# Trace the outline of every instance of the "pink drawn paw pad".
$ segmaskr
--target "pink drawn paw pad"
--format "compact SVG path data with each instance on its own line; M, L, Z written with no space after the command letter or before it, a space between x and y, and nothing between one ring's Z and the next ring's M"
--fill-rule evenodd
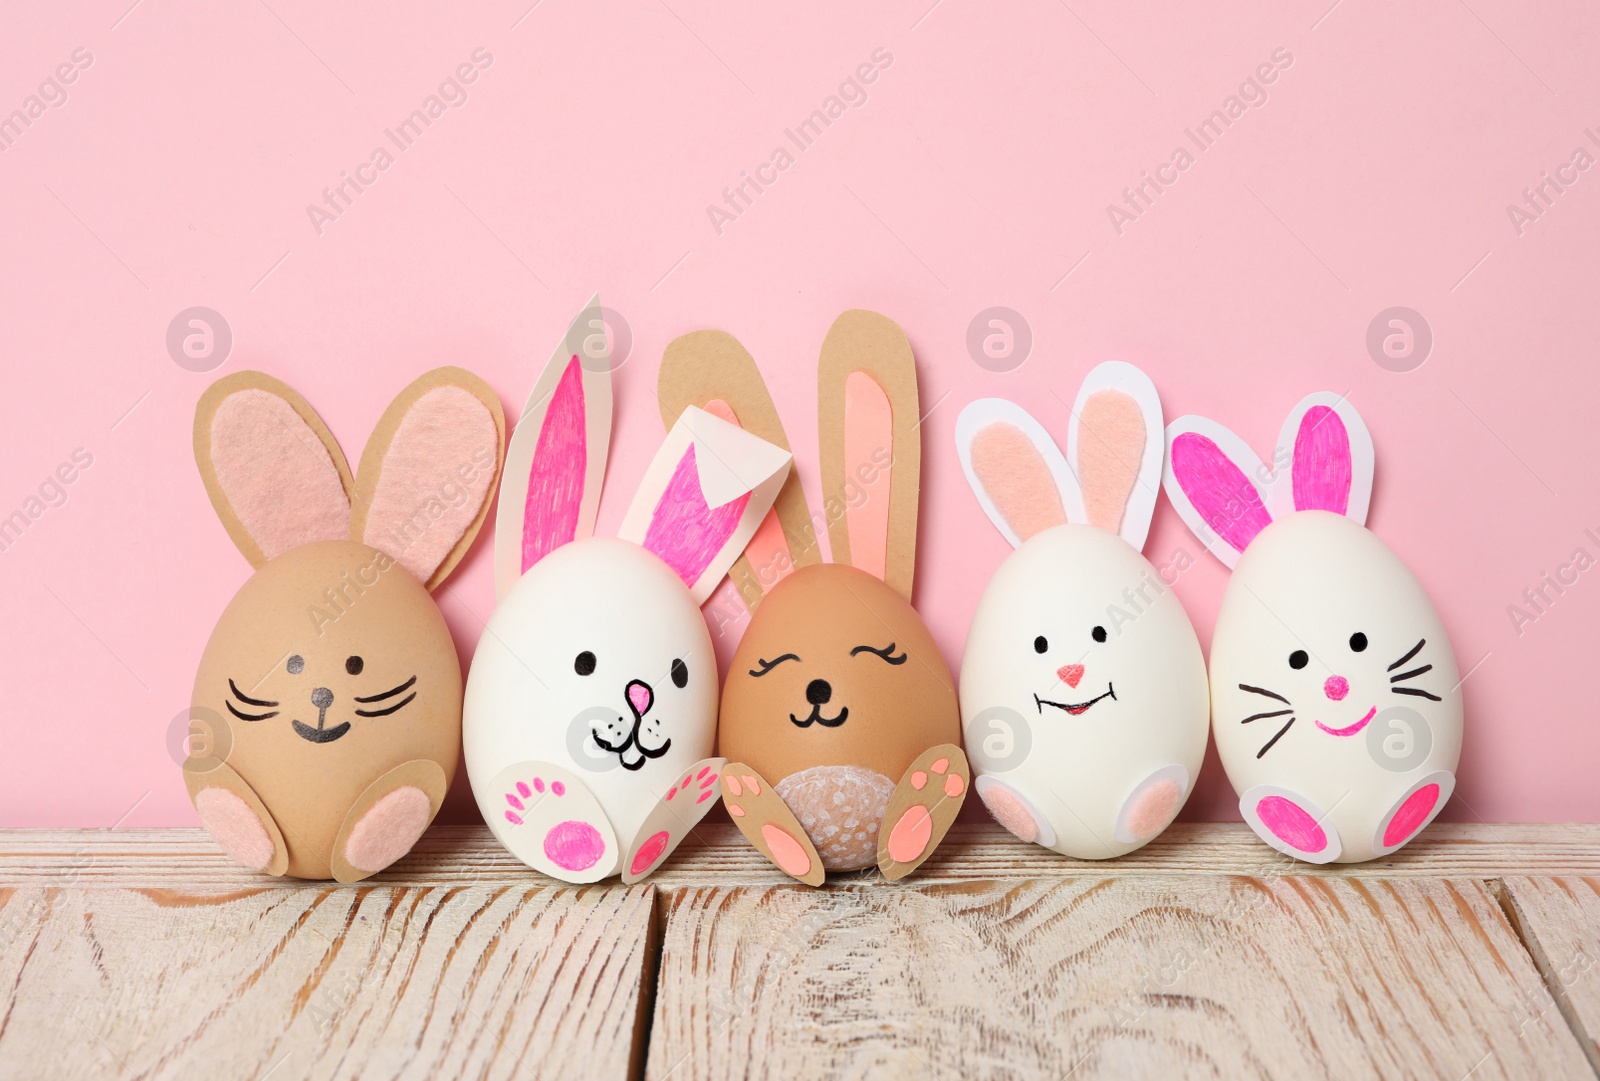
M1312 854L1319 853L1327 847L1327 835L1312 815L1286 797L1280 796L1269 796L1258 802L1256 809L1257 815L1272 834L1289 847Z
M365 872L376 872L384 869L408 853L426 829L432 817L432 808L428 796L420 789L413 786L404 786L387 794L374 803L353 826L344 847L344 857L353 867Z
M195 796L194 803L202 823L228 855L250 871L263 871L271 864L274 854L274 844L266 828L252 808L237 794L219 787L206 787Z
M585 871L595 866L606 852L605 839L593 825L580 820L568 819L556 823L546 832L541 846L545 856L556 866L569 871ZM517 781L514 790L503 794L508 807L503 813L506 820L514 826L523 826L532 807L547 796L559 800L567 795L567 786L560 780L547 781L536 775L529 782Z
M1380 822L1374 838L1374 851L1379 854L1387 854L1396 850L1410 841L1430 823L1453 793L1455 776L1447 771L1434 771L1413 784L1411 788L1392 808Z
M1338 834L1314 802L1291 790L1272 785L1258 785L1246 790L1240 797L1240 811L1246 821L1265 842L1286 855L1314 864L1333 863L1341 855L1342 845Z

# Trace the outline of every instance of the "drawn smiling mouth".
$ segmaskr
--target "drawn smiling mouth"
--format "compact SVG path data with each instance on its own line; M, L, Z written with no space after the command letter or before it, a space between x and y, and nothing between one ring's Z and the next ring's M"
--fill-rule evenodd
M798 727L805 728L815 723L827 728L836 728L844 724L849 714L848 707L842 707L837 715L831 718L822 715L820 705L814 705L810 713L805 719L797 718L792 712L789 716L790 721Z
M1332 728L1319 721L1314 721L1315 726L1322 731L1334 736L1349 736L1358 733L1375 717L1377 706L1373 706L1366 715L1356 722L1344 728Z
M340 738L350 730L351 722L345 722L331 728L313 727L296 720L291 723L296 734L309 741L318 744L330 743Z
M1042 699L1038 694L1034 695L1038 711L1042 714L1043 706L1048 705L1062 710L1073 716L1081 715L1098 702L1108 697L1116 701L1113 685L1109 683L1107 691L1100 695L1081 703L1065 703Z

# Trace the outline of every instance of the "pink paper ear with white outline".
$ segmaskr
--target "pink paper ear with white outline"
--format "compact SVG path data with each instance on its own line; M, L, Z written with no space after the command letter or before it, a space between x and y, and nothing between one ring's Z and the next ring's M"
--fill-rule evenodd
M1229 568L1234 567L1248 543L1273 520L1273 476L1256 454L1237 435L1210 419L1191 415L1178 418L1166 428L1167 461L1162 484L1180 517L1200 541Z
M563 544L593 535L605 472L612 419L612 396L608 356L583 356L571 344L582 337L602 318L597 296L575 319L551 356L529 396L507 451L497 514L495 540L495 574L497 598L501 598L528 568Z
M744 549L774 501L789 471L790 453L698 407L685 408L653 460L619 530L619 537L638 543L667 563L681 578L698 605L705 601Z
M1290 482L1285 496L1293 510L1319 509L1341 514L1365 525L1369 507L1374 470L1374 451L1370 432L1359 414L1344 396L1325 391L1309 395L1292 410L1280 433L1275 462L1288 463Z

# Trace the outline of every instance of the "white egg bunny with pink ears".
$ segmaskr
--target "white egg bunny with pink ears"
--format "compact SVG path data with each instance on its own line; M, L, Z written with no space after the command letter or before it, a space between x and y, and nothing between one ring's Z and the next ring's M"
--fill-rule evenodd
M511 441L501 488L496 533L497 609L485 627L467 681L463 717L464 759L483 818L509 851L537 870L572 883L592 882L618 873L630 883L654 871L717 800L723 759L713 757L720 684L712 643L700 607L750 540L788 474L790 453L700 409L688 408L666 437L638 489L617 538L592 537L611 425L610 358L590 327L604 327L596 299L574 323L535 387Z
M959 693L966 750L978 774L974 787L996 818L1019 837L1076 858L1109 858L1137 849L1165 829L1191 793L1209 734L1206 671L1197 637L1182 606L1158 571L1142 556L1160 483L1164 447L1160 400L1148 377L1133 365L1108 361L1089 372L1076 399L1064 457L1042 425L1020 407L1003 399L976 400L964 409L956 425L957 452L980 505L1015 549L987 586L972 622L963 658Z
M1216 623L1210 659L1213 726L1222 763L1240 799L1241 814L1266 844L1312 864L1361 862L1393 853L1433 821L1453 791L1464 725L1458 670L1448 637L1428 596L1406 565L1365 526L1375 466L1372 439L1358 412L1341 396L1324 392L1305 397L1284 422L1271 469L1237 436L1209 419L1187 415L1168 426L1165 489L1187 526L1233 571Z

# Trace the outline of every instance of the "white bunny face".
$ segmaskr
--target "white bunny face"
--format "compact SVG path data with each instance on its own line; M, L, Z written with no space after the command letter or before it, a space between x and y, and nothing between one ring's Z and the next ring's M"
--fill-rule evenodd
M1022 837L1078 858L1107 858L1138 848L1166 827L1188 796L1205 750L1208 706L1204 663L1194 631L1173 592L1138 550L1144 543L1162 463L1161 415L1154 388L1137 368L1112 362L1092 371L1075 404L1066 458L1035 420L1012 403L990 400L972 403L957 422L958 451L981 505L1017 549L995 573L974 616L963 661L960 690L966 745L980 775L975 786L998 820Z
M1183 418L1168 429L1172 449L1167 485L1180 512L1203 540L1235 569L1216 624L1211 656L1212 720L1222 763L1241 800L1241 813L1263 839L1285 853L1312 862L1358 862L1395 851L1434 818L1452 791L1463 731L1456 661L1438 615L1411 571L1363 524L1371 485L1372 451L1366 428L1349 404L1331 395L1312 395L1291 414L1275 458L1284 468L1268 473L1235 436L1200 418Z

